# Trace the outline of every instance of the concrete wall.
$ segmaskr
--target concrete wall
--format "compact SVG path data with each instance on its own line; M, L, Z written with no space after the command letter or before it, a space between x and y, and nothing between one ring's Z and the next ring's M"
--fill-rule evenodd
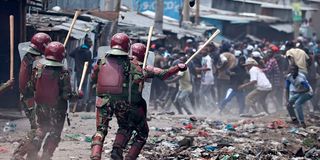
M266 8L262 8L261 14L275 17L279 17L280 19L285 21L290 22L292 21L292 11L287 9L280 9Z

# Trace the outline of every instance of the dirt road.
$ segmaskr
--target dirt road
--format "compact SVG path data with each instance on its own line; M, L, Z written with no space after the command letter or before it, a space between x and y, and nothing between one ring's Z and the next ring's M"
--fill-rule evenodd
M151 117L151 121L149 121L150 135L144 150L138 159L172 159L177 158L184 159L217 158L222 159L223 157L237 159L244 157L248 159L254 159L260 156L258 159L264 159L265 156L277 159L287 159L293 157L296 152L301 146L305 152L319 145L319 141L315 140L319 137L320 128L314 124L310 124L313 128L304 129L285 123L286 126L276 126L276 130L268 128L268 123L277 120L283 122L286 120L286 113L280 113L270 116L258 117L254 118L226 117L211 116L203 117L196 116L191 118L188 116L181 116L166 114L156 114L154 111ZM71 126L65 126L62 136L62 140L54 155L53 160L85 160L89 159L90 149L90 138L95 131L95 124L94 113L80 112L70 116L71 120ZM29 129L28 120L25 118L13 121L16 126L15 132L1 132L0 137L0 160L9 160L20 139L26 134ZM104 159L109 159L109 155L117 126L115 118L111 122L111 128L104 145ZM3 127L7 121L5 120L0 120L0 126ZM183 146L182 141L190 142L189 146ZM308 137L312 146L305 144ZM298 131L291 131L295 129ZM320 150L316 147L316 150ZM250 153L245 151L251 151Z

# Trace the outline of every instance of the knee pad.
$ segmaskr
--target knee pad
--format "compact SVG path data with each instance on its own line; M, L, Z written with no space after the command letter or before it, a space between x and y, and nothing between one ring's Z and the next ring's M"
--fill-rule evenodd
M90 159L95 160L99 160L101 159L101 155L103 146L103 143L105 135L102 134L104 133L102 133L98 131L98 132L93 135L92 139L91 148L91 152Z

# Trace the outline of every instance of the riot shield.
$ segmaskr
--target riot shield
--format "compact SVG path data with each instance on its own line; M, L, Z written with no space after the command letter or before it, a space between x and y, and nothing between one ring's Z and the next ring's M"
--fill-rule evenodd
M30 43L31 42L22 42L24 43L19 43L18 45L18 49L20 57L21 62L24 56L28 51Z
M150 98L151 90L152 79L148 79L144 84L144 86L143 90L142 95L145 100L147 104L147 106L149 106L149 102ZM152 65L153 67L154 63L155 56L154 52L149 51L149 53L147 61L147 65Z
M97 59L101 59L99 58L105 57L106 53L106 52L110 50L110 46L101 46L98 48L98 52Z

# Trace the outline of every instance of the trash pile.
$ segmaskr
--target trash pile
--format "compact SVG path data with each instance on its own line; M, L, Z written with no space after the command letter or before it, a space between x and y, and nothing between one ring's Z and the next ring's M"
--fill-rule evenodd
M289 159L295 157L302 157L316 159L320 157L320 127L312 126L305 128L296 128L288 124L284 120L278 119L268 123L260 122L256 119L246 119L231 123L226 123L222 121L214 121L207 119L197 119L195 116L190 118L181 118L177 121L180 123L174 127L158 128L151 125L150 130L156 134L151 136L145 146L140 158L145 159L220 159L224 160L245 159Z

